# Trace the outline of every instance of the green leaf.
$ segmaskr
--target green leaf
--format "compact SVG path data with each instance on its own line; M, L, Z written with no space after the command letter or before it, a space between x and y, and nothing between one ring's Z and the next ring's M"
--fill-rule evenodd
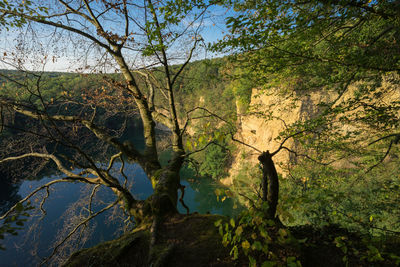
M272 261L264 261L261 266L264 267L272 267L276 266L276 263Z
M252 244L252 250L256 250L261 251L263 247L261 243L262 242L256 241Z
M344 257L343 255L342 261L346 263L347 261L348 263L348 258L346 254Z
M260 226L259 225L258 229L260 233L261 236L269 241L271 240L271 239L268 233L264 227Z
M238 248L235 244L235 247L234 245L231 251L230 250L230 255L234 254L233 255L233 260L239 259L238 258Z
M255 259L251 256L248 256L249 260L249 266L252 267L257 267L257 263Z
M228 232L229 230L229 224L227 223L225 223L225 231Z
M243 232L243 227L242 226L238 226L236 230L235 229L235 233L237 236L241 236L241 235Z

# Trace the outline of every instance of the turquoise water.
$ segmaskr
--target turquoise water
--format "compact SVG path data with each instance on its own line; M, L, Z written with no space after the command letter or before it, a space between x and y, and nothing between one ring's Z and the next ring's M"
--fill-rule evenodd
M50 196L44 205L47 214L43 218L40 213L32 216L30 221L24 226L24 230L19 232L18 236L6 236L5 240L0 241L6 246L6 251L0 251L0 267L17 266L36 266L44 258L50 255L57 238L61 238L66 235L71 224L66 223L79 214L87 216L88 212L85 210L91 190L88 186L80 183L57 183L50 192ZM233 200L229 198L223 202L218 201L214 193L215 189L221 187L214 181L207 178L195 178L189 169L181 173L182 179L181 183L186 186L184 200L191 212L231 215L237 214L238 210ZM116 208L113 212L107 212L97 217L87 227L90 231L82 235L79 248L92 246L102 241L110 240L120 235L123 230L117 230L123 226L118 216L122 216L120 208ZM127 164L125 172L130 179L131 192L139 199L146 199L153 191L150 183L142 169L137 164ZM96 193L93 208L95 212L106 206L114 200L114 194L107 188L102 188ZM20 185L17 195L24 197L35 188L58 177L52 176L36 181L25 181ZM187 213L179 202L178 208L181 213ZM34 204L39 205L42 198L39 198ZM72 251L67 249L63 251L68 254ZM57 267L57 262L53 263Z

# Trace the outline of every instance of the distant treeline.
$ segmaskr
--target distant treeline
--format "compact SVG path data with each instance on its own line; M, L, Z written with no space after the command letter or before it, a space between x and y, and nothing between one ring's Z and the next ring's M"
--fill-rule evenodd
M0 70L0 96L4 96L21 101L29 101L38 105L41 97L45 102L54 101L67 98L79 102L86 102L81 98L87 96L87 93L93 94L97 90L107 90L112 93L117 90L108 82L111 80L118 82L122 80L121 74L117 73L113 74L86 74L55 72L35 72L31 73L13 70ZM219 111L220 114L227 114L235 111L234 100L234 95L228 87L229 81L226 76L226 67L229 62L225 58L220 59L204 60L192 62L186 67L184 72L175 83L175 92L180 114L183 117L186 111L198 105L209 108L213 111ZM163 78L158 67L151 70L154 76L162 84ZM156 94L156 105L162 106L165 102L161 93ZM145 79L140 74L136 74L136 80L140 83L144 83ZM172 67L172 72L177 72L180 66L179 64Z

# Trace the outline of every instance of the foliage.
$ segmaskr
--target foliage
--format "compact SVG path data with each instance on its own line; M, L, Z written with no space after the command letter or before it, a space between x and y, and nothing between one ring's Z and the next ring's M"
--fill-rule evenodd
M227 67L225 73L229 78L230 82L227 87L227 90L231 91L235 97L236 103L236 107L238 115L244 115L247 111L250 105L251 95L253 88L257 87L258 84L255 80L255 76L253 72L245 67L241 66L241 64L236 63L230 58L231 65L230 63ZM240 58L239 55L236 60Z
M240 157L240 165L236 171L232 172L232 182L231 191L235 193L240 201L246 204L246 206L250 206L259 199L261 195L260 190L261 179L262 175L261 170L258 164L253 164L244 160L249 156L246 152L239 152L240 154L236 157Z
M345 123L354 125L358 123L375 130L380 129L375 134L376 138L393 133L393 129L398 127L399 102L390 90L382 90L390 79L391 87L398 85L400 80L396 77L400 67L400 58L398 54L400 34L400 21L397 13L400 7L396 1L306 1L226 1L228 5L233 5L237 13L226 21L231 32L213 48L218 50L235 49L239 54L234 57L248 73L252 74L259 85L266 89L274 87L280 89L285 96L297 93L309 94L316 90L333 97L328 101L319 103L321 114L312 121L304 121L292 126L285 136L289 136L295 132L303 131L314 138L326 131L327 136L332 135L332 142L342 141L343 133L339 130ZM391 97L394 99L390 104L374 100ZM326 147L333 147L332 143L328 142ZM320 145L327 141L321 139ZM349 135L358 133L354 131Z
M207 59L194 62L189 64L180 78L177 82L176 91L176 95L177 101L182 108L180 116L185 119L186 115L186 112L196 107L205 107L210 111L218 114L223 117L230 117L235 116L235 109L234 96L230 93L228 88L229 84L229 79L226 74L226 70L229 66L225 58L210 59L212 60ZM197 124L197 122L193 122L193 124Z
M286 170L290 177L281 180L282 187L279 214L284 223L290 225L300 225L309 224L323 226L334 224L372 236L386 236L392 233L398 234L399 228L397 199L398 173L396 154L399 134L399 95L394 93L398 91L400 63L399 50L400 32L399 1L262 1L234 0L225 2L226 6L232 7L236 12L226 20L229 32L221 41L212 47L219 51L232 52L232 60L244 70L239 76L248 81L252 80L268 94L277 89L282 100L293 96L294 102L304 96L312 97L315 92L329 99L316 104L318 112L284 127L286 128L277 139L278 143L289 138L294 139L293 149L285 147L291 154L293 166ZM371 247L369 261L379 260L379 256ZM268 120L271 116L265 113L264 118ZM278 111L273 116L279 117Z
M228 157L227 150L224 146L224 144L217 145L212 145L205 151L205 155L204 160L200 166L199 173L204 176L209 176L214 179L218 179L223 178L226 174L225 168Z
M364 266L372 264L380 264L387 265L398 264L400 259L398 255L398 237L389 238L373 237L349 231L332 224L324 226L298 226L290 228L283 226L275 221L265 218L268 208L265 203L258 202L246 211L242 212L236 220L232 218L228 221L218 220L215 224L222 238L222 244L230 248L232 259L239 260L245 256L248 260L249 266L302 266L303 261L309 264L320 264L327 256L334 257L327 261L327 265L332 266L332 262L336 266L341 263L347 266ZM314 259L310 263L310 258Z
M373 236L388 235L395 233L400 233L399 211L397 201L399 197L398 160L394 159L384 166L379 166L369 173L363 175L349 169L338 170L332 167L321 167L314 163L303 164L298 166L291 172L291 176L286 179L282 179L282 183L280 211L281 218L286 225L299 225L310 224L322 227L331 224L335 224L347 229Z
M225 133L228 131L229 126L223 125L218 129L214 128L221 123L218 118L210 119L208 115L203 116L198 116L199 120L198 119L193 127L195 131L193 135L188 137L186 141L186 147L189 151L196 152L190 156L190 166L196 170L197 175L208 176L217 181L227 175L227 167L229 164L229 160L231 156L231 149L228 138Z
M364 69L389 71L398 69L399 57L396 52L399 44L395 41L399 38L398 26L399 20L397 14L400 7L396 1L356 1L306 1L256 1L238 0L236 1L226 1L229 5L233 5L237 15L228 18L227 22L230 32L222 42L218 44L217 48L236 48L240 51L251 52L246 55L251 58L253 53L258 55L258 59L268 60L259 62L265 73L278 73L282 71L293 74L298 74L294 78L304 79L307 73L314 78L335 81L337 76L346 74L336 71L356 67ZM325 70L331 72L331 76L327 77Z
M5 16L0 16L0 27L1 25L0 32L2 28L8 31L10 28L15 27L22 27L27 22L26 19L19 17L15 17L10 14ZM17 3L12 2L14 1L1 0L0 3L0 8L2 8L15 12L20 11L29 6L32 4L32 1L20 1ZM43 11L45 9L39 8Z
M249 261L249 266L274 266L278 265L297 266L301 266L301 264L296 258L296 252L294 248L301 243L292 235L288 229L276 227L276 223L272 220L268 220L265 216L267 210L266 203L262 204L258 203L247 211L242 212L237 220L232 219L228 222L224 223L221 219L214 224L218 227L220 235L222 236L222 244L231 248L230 254L234 260L238 259L241 254L245 254ZM283 247L288 249L283 253L279 252Z

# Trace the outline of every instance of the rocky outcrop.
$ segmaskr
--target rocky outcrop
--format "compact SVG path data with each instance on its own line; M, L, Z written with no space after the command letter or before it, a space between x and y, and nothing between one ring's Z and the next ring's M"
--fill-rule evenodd
M148 227L136 228L132 233L128 233L117 239L102 243L94 247L81 250L73 254L65 264L64 266L72 267L89 266L138 266L142 267L151 266L233 266L244 266L243 261L233 261L230 255L230 248L222 246L221 237L216 226L213 224L218 220L227 220L225 217L217 215L205 215L194 214L190 215L176 215L167 219L160 227L156 239L152 242L152 234Z
M349 106L346 113L338 114L332 123L338 127L337 132L343 135L354 131L369 132L365 139L372 140L379 137L381 129L377 130L364 124L362 120L355 119L348 123L340 121L340 117L344 115L351 118L356 118L357 114L363 116L368 106L381 107L390 107L394 110L399 110L400 90L400 78L396 75L388 76L382 78L381 86L376 89L371 90L375 84L371 84L359 82L349 85L344 93L340 95L335 91L326 90L302 91L291 91L280 89L271 89L267 90L253 89L249 111L245 114L239 114L239 129L236 138L261 151L275 151L281 143L279 135L287 126L300 121L304 121L316 117L322 110L321 103L329 103L334 107L346 103L352 103L359 95L363 95L359 101L363 103L354 108ZM235 156L231 170L231 177L225 180L224 184L232 184L232 179L241 167L244 159L254 165L259 163L257 159L259 153L249 147L238 145L238 152ZM282 149L273 159L279 173L285 176L285 170L288 164L295 162L294 155ZM284 144L290 149L299 151L300 147L291 139ZM343 167L343 162L335 162L336 165ZM390 130L386 129L389 134Z
M317 91L304 93L302 92L292 93L289 97L278 90L272 90L268 93L259 89L253 89L252 93L250 109L245 115L241 114L240 122L240 127L236 137L245 143L261 151L274 151L279 147L281 140L276 139L279 135L287 126L299 121L303 121L317 115L320 109L318 103L331 101L334 94ZM235 174L240 166L241 158L245 157L247 162L254 164L258 163L257 158L259 154L255 150L248 147L239 145L239 152L236 156L231 171L231 176ZM282 151L273 157L277 167L277 171L284 174L284 166L290 163L291 157L287 151ZM289 140L284 145L294 150L295 146L294 140Z

